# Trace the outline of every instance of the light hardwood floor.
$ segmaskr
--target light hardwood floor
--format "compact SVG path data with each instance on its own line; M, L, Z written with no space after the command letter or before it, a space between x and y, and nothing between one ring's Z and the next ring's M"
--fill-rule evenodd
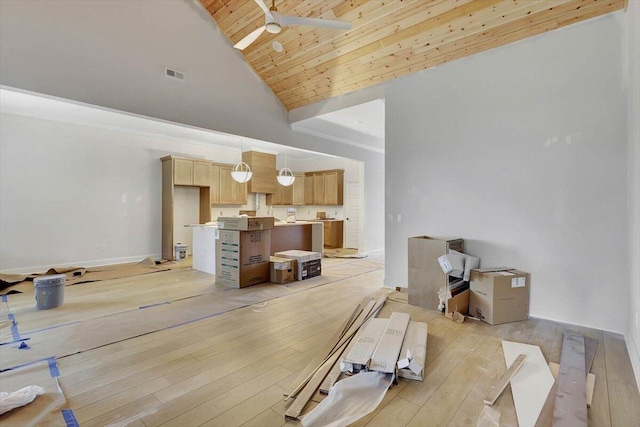
M323 273L335 280L326 284L233 310L216 316L113 343L58 359L62 389L81 426L247 426L266 427L300 424L284 420L283 394L295 386L294 382L319 347L332 335L363 297L380 291L384 276L384 265L375 259L323 259ZM388 301L379 316L386 317L393 311L409 312L413 320L429 322L429 331L425 380L421 382L400 379L399 385L390 389L376 411L355 423L356 426L476 426L484 395L506 370L501 345L503 339L539 345L548 361L559 362L563 333L576 331L597 340L599 344L592 370L597 375L593 406L589 411L590 426L640 426L640 399L623 337L616 334L539 319L495 326L473 321L457 324L437 313L395 301ZM40 312L30 309L29 295L12 299L12 310L25 324L33 328L102 316L144 305L206 293L213 290L213 277L187 268L132 278L66 287L64 308ZM518 426L511 393L508 387L493 407L500 412L500 426Z

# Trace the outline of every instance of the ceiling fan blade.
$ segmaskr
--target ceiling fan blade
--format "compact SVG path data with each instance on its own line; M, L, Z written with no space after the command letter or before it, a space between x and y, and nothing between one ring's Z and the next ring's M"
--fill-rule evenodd
M255 41L262 33L267 28L263 25L246 36L232 47L241 50L243 50Z
M267 17L273 18L270 10L269 9L263 1L264 0L254 0L263 11ZM274 20L272 19L271 19L272 21Z
M348 30L352 27L351 23L342 21L330 20L314 18L309 18L292 16L282 15L276 12L273 12L274 17L279 21L281 26L298 25L310 26L343 30Z

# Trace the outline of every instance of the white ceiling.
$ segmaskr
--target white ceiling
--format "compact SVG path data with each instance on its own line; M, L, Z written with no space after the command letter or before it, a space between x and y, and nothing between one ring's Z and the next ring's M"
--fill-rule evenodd
M212 144L216 146L238 148L240 144L240 137L233 135L184 125L123 112L6 87L0 87L0 111L6 113L122 131L151 135L183 141ZM384 102L377 100L303 121L305 126L310 129L319 129L319 133L332 139L342 138L344 143L359 145L359 141L350 141L349 138L365 136L363 140L379 146L379 135L384 135ZM243 137L242 146L244 151L255 150L276 154L286 153L290 159L307 160L319 157L334 157L325 154Z
M366 102L292 123L292 128L297 131L323 137L336 141L374 151L384 153L385 145L385 104L383 99L378 99Z

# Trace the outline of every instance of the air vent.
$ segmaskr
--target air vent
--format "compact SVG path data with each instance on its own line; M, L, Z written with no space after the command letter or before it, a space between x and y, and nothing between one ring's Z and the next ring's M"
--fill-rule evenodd
M183 72L182 72L168 68L165 68L165 75L169 77L175 78L180 80L184 80L185 77Z

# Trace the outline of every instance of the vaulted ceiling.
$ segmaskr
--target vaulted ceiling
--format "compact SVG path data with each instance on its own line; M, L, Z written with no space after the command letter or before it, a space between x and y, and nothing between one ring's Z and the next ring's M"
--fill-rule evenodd
M285 26L279 34L263 32L256 41L242 51L246 60L259 76L273 91L288 110L293 109L364 88L480 52L624 8L627 0L305 0L274 0L279 14L295 16L345 21L353 25L348 31L302 26ZM265 24L265 13L254 0L199 0L233 44ZM275 40L283 46L282 52L277 52L272 45ZM271 0L265 0L266 6L271 6Z

